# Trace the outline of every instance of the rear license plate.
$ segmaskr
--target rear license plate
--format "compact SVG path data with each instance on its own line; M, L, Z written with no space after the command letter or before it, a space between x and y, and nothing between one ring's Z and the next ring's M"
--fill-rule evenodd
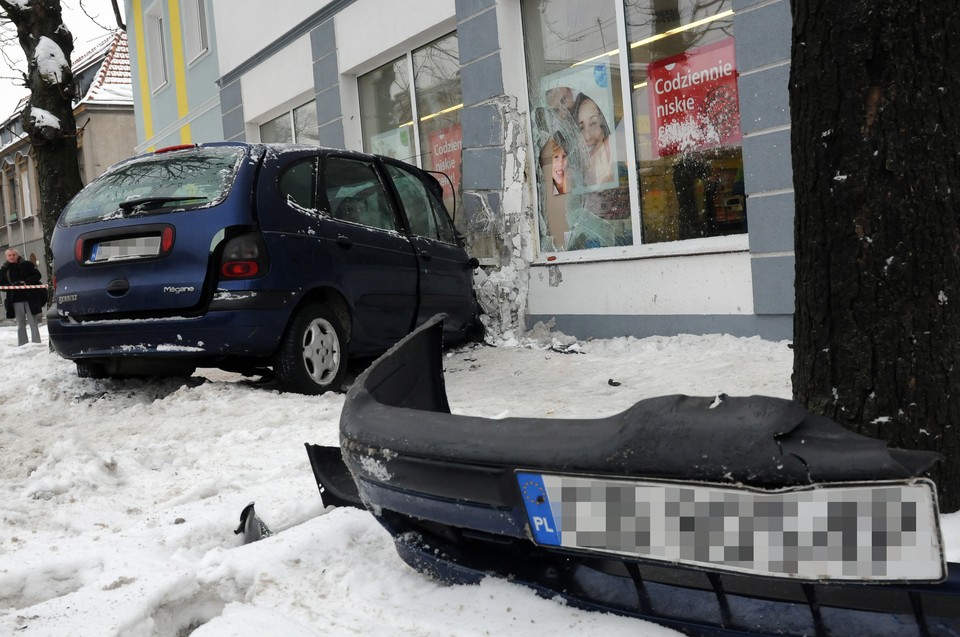
M934 487L929 480L826 485L770 491L705 484L641 481L537 473L518 471L516 476L535 543L765 576L811 580L912 581L937 582L947 576Z
M100 242L93 245L89 261L94 263L108 261L154 257L158 255L160 250L160 235L155 236L137 237Z

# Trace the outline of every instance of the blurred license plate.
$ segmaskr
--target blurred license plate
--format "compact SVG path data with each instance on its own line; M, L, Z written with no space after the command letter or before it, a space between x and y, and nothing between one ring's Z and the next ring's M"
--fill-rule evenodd
M928 480L827 485L771 491L702 484L622 480L517 471L516 476L535 543L759 575L810 580L911 581L937 582L945 578L946 570L934 485Z
M115 260L141 258L158 256L160 247L160 236L148 236L105 241L94 244L91 251L90 262L99 262Z

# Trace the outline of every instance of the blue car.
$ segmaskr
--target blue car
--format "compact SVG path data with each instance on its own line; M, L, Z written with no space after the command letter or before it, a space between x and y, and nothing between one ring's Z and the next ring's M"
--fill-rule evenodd
M443 203L441 185L430 173L390 158L327 148L270 144L214 143L167 148L121 162L85 187L64 210L52 237L55 272L55 302L47 316L51 344L60 355L75 362L79 376L97 378L145 375L182 375L202 366L254 374L270 368L284 390L312 394L340 388L350 356L378 355L437 312L446 314L450 342L469 338L478 324L472 272L479 262L469 257Z

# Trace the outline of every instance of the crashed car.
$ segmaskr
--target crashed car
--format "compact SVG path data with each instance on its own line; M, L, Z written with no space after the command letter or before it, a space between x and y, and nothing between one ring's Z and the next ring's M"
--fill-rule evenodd
M922 476L941 458L937 453L888 448L883 442L855 434L789 400L760 396L742 398L670 396L649 399L611 417L579 420L524 418L489 419L451 414L442 375L442 319L436 316L381 357L350 388L342 411L339 448L306 444L312 468L326 505L366 507L393 536L398 554L413 568L448 582L474 583L493 573L577 606L643 618L694 635L960 635L960 565L945 562L934 484Z
M56 285L54 302L47 316L51 344L59 354L75 362L79 376L189 375L198 365L255 374L271 367L283 389L309 394L338 389L345 375L348 357L378 355L439 310L450 314L447 336L451 342L469 337L478 324L472 274L478 260L470 258L442 200L442 188L435 177L411 165L386 157L312 146L212 143L166 148L121 162L87 185L63 210L52 237Z

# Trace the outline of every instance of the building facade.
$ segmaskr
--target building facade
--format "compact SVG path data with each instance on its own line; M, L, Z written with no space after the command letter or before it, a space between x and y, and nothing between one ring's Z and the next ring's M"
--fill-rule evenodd
M131 67L137 116L136 117L137 153L173 145L222 140L222 122L218 84L219 72L209 0L125 0L125 13L131 48ZM262 8L261 15L254 19L265 20Z
M528 328L540 320L579 338L722 332L776 339L791 338L793 303L793 205L788 98L791 18L788 0L414 0L410 2L286 0L281 13L254 0L127 0L128 21L136 34L135 77L140 147L213 139L321 144L388 154L443 173L447 201L483 270L478 276L478 295L500 329ZM197 14L205 20L208 49L192 62L186 25ZM172 84L158 84L153 70L163 60L174 67Z
M78 157L83 184L94 178L110 166L132 154L136 138L129 58L126 33L119 31L106 36L92 48L75 59L72 64L77 100L74 110L78 133ZM13 247L36 264L43 273L46 268L40 212L35 153L22 128L21 114L26 104L26 97L0 127L0 250Z

